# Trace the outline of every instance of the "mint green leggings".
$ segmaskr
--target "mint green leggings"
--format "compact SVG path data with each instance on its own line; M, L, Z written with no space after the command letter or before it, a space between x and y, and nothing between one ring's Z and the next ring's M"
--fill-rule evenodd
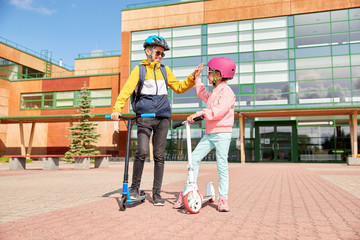
M214 133L212 134L207 134L202 137L195 149L192 153L192 158L194 173L195 181L196 183L198 175L199 169L199 164L202 159L215 147L216 151L216 156L217 166L219 181L219 189L218 198L221 196L228 197L229 178L228 167L228 155L231 139L232 133ZM185 191L187 187L188 180L184 190Z

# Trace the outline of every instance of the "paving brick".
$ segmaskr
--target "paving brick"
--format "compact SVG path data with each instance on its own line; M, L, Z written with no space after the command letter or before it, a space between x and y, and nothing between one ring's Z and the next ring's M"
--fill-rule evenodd
M0 239L35 239L185 239L322 239L360 239L360 180L360 167L350 166L343 164L315 164L263 163L230 164L229 206L232 210L228 213L218 213L217 202L205 205L197 215L189 214L185 209L175 210L171 207L185 183L186 173L186 162L166 162L162 197L167 201L165 207L156 207L152 205L151 192L153 176L153 163L146 163L141 187L146 191L147 197L145 203L129 206L126 211L119 211L119 201L121 195L123 163L111 163L108 169L72 170L70 165L57 171L46 172L29 163L30 170L11 171L0 167L0 190L2 194L2 200L0 204ZM218 193L218 177L215 162L205 162L201 164L198 182L200 191L204 193L207 181L212 180Z

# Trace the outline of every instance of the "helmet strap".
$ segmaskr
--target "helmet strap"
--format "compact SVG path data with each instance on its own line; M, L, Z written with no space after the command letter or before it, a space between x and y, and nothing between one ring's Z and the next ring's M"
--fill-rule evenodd
M215 70L211 71L213 72L213 78L212 83L214 87L216 86L216 82L223 77L220 77L216 78L216 71Z

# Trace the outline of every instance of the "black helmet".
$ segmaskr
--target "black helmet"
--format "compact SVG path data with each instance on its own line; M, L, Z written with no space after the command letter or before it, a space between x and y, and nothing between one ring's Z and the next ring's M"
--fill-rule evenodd
M168 46L166 41L163 37L155 35L151 35L153 36L149 36L145 41L143 45L144 49L148 46L159 46L163 47L165 51L169 50L170 48Z

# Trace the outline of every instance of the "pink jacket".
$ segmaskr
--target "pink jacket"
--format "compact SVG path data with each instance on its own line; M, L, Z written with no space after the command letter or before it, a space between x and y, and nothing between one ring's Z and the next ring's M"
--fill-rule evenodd
M202 111L196 112L196 116L200 116L203 115L206 122L206 134L217 133L232 132L232 127L234 123L234 109L235 101L236 97L232 90L225 81L220 83L215 89L210 93L206 91L204 86L199 79L195 79L195 86L198 97L208 104Z

